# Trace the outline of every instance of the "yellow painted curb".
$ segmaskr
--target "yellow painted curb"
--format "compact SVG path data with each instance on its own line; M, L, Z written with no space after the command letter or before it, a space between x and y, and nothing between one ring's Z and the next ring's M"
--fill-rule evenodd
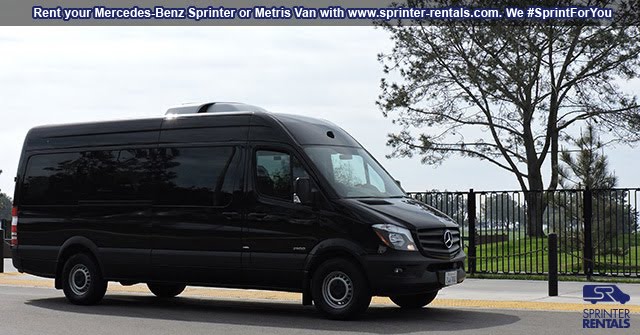
M627 309L634 314L640 314L640 305L593 305L590 303L569 303L522 301L506 301L484 300L449 299L436 299L428 306L447 307L462 307L473 308L496 309L501 309L505 310L510 309L524 310L545 311L570 311L581 312L585 309L600 308L610 308Z
M640 314L640 305L598 305L597 307L587 303L568 303L520 301L474 300L438 298L429 305L435 307L459 307L466 308L527 310L538 311L570 311L581 312L585 309L594 308L607 308L612 307L629 309L630 313ZM301 302L301 293L253 290L206 288L198 287L188 287L183 294L184 296L232 299L256 299ZM0 285L26 287L53 288L53 279L32 279L16 278L21 274L6 273L0 275ZM109 293L137 293L150 294L144 283L131 286L123 286L117 283L109 283ZM379 305L394 305L387 297L374 297L371 303Z

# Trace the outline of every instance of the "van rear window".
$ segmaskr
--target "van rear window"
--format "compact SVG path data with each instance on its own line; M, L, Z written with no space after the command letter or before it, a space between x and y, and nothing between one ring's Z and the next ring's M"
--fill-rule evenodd
M56 154L37 155L33 156L29 159L21 192L21 203L27 205L38 204L38 205L61 204L59 205L72 204L76 201L74 192L77 187L75 164L79 157L79 153L60 153Z

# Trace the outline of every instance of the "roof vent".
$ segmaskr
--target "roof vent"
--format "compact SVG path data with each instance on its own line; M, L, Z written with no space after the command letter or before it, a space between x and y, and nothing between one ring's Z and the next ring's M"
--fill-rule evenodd
M172 107L167 110L166 115L173 114L188 114L205 113L228 112L240 111L257 112L268 112L264 109L256 106L234 102L208 102L206 103L195 103L183 104L178 106Z

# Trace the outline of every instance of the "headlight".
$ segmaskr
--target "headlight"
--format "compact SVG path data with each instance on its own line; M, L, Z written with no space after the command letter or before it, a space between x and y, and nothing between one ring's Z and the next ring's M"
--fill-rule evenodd
M395 225L387 224L378 224L372 226L374 230L377 235L386 246L398 250L413 251L417 250L416 246L409 230Z

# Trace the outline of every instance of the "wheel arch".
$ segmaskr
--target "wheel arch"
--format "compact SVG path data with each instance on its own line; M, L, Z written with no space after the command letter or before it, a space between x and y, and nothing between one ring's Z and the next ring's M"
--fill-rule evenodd
M98 247L88 238L81 236L74 236L65 241L60 248L57 258L55 281L55 289L62 289L62 270L67 259L73 255L79 253L87 253L96 263L101 273L104 273L102 265L98 256Z
M363 261L363 257L366 253L365 250L353 242L345 239L330 239L322 242L315 246L309 254L305 263L303 281L303 305L311 305L312 301L311 290L311 279L314 272L320 264L328 260L338 258L344 258L349 260L358 266L363 273L368 282L369 279Z

